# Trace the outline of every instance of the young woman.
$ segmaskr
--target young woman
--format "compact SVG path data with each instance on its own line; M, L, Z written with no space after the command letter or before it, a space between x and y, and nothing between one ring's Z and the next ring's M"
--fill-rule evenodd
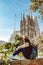
M14 49L13 56L14 56L19 53L22 52L24 57L27 59L32 59L36 58L37 54L37 52L33 46L31 45L30 41L26 36L24 39L24 44L20 46L18 46L18 47L15 51Z

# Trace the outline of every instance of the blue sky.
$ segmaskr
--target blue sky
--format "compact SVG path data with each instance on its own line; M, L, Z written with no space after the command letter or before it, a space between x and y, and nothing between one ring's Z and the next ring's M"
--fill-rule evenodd
M21 11L22 13L24 9L25 15L28 13L29 13L30 0L0 0L0 40L8 41L10 37L14 30L15 22L14 24L15 18L15 13L17 15L16 20L16 30L20 30L19 29L20 25L19 27L20 21ZM38 19L39 27L40 27L40 31L43 31L43 24L42 20ZM37 13L32 13L32 15L36 16L37 15L38 17ZM25 11L28 10L27 12Z

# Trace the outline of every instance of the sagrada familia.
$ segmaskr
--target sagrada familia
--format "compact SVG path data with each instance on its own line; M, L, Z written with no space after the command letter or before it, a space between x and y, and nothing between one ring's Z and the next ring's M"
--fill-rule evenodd
M30 17L30 15L26 15L26 17L24 13L23 16L21 13L21 17L20 26L20 30L18 31L14 31L10 38L10 41L13 42L15 34L17 34L21 36L25 36L25 35L29 37L30 39L35 37L35 36L39 35L40 32L38 22L37 16L36 15L33 19L32 13Z

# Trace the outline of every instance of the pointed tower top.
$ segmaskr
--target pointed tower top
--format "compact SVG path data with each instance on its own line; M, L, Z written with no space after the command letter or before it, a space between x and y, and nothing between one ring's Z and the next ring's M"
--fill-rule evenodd
M21 22L22 20L22 12L21 14Z
M29 17L30 15L30 9L29 11Z
M34 19L34 21L37 21L37 16L35 16Z
M24 9L23 12L23 21L25 18Z
M31 19L33 19L32 12L31 10Z
M23 22L22 17L22 13L20 14L21 18L20 23L20 29L22 26Z

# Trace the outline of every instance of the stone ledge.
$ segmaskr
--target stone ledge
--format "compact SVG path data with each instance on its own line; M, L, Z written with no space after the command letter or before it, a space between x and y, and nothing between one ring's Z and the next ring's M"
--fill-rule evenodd
M43 65L43 58L38 58L40 59L28 60L14 60L9 64L12 65Z

